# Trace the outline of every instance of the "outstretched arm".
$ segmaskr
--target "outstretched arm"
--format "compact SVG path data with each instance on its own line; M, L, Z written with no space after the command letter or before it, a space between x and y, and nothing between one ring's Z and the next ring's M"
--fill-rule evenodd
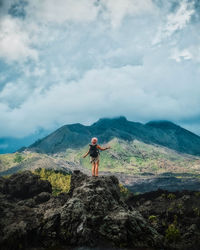
M97 145L97 148L103 151L111 148L110 146L106 147L102 147L99 145Z
M89 154L89 150L84 156L83 154L83 158L84 158Z

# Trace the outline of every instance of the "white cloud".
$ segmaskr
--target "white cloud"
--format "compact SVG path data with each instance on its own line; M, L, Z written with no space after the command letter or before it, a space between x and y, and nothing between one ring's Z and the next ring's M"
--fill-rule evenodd
M5 17L1 19L0 28L0 58L4 59L6 62L10 62L14 61L19 62L23 62L30 58L36 60L38 56L38 55L37 51L33 48L31 48L31 41L28 34L27 33L23 31L23 25L20 20L15 19L9 16L5 16Z
M153 13L155 14L156 9L154 3L153 5L152 0L101 0L100 3L102 3L106 8L108 12L104 12L104 16L105 18L109 18L112 26L114 28L118 27L121 23L124 17L128 15L139 15L149 13Z
M1 115L2 112L0 128L1 134L21 137L29 134L40 127L47 129L51 129L69 123L80 122L87 124L96 120L100 117L110 116L125 115L128 119L136 121L147 121L153 119L168 119L176 121L185 118L192 117L200 113L198 109L200 104L199 100L199 96L197 92L198 80L196 79L193 85L189 85L187 80L190 75L186 70L184 73L180 70L179 64L175 67L172 75L166 73L171 70L170 62L166 59L161 63L157 69L157 75L152 74L154 68L157 63L152 64L152 61L146 61L144 66L128 66L115 69L111 68L95 69L88 71L79 81L64 82L54 85L44 92L39 88L35 89L31 94L27 100L18 107L14 109L10 109L6 106L2 106ZM175 86L174 82L174 78L178 80ZM188 96L189 92L192 99Z
M193 58L193 57L190 51L186 49L185 49L181 51L176 48L177 49L174 49L172 50L170 58L175 60L177 62L181 62L183 60L189 60Z
M42 0L44 1L39 0L29 1L29 3L26 8L27 15L35 18L41 23L50 22L55 24L61 24L67 21L88 22L95 20L96 17L98 13L98 8L95 4L95 0Z
M95 121L101 117L109 116L124 115L130 120L139 121L147 121L153 119L166 119L177 121L199 116L199 80L200 72L197 57L199 49L199 38L197 26L192 26L191 33L187 35L188 30L184 29L190 21L193 9L189 2L183 1L173 14L161 8L160 13L150 0L102 0L97 2L87 0L30 1L26 8L26 19L21 19L4 16L1 20L5 23L1 27L2 32L0 33L2 48L0 54L3 62L15 62L5 67L4 75L0 78L5 86L1 86L0 95L0 136L15 136L22 137L34 132L40 127L50 130L67 123L80 122L87 124ZM161 22L162 24L159 43L152 46L151 42ZM179 38L175 33L179 29ZM28 58L34 59L29 62Z
M185 0L181 2L180 7L177 11L176 13L169 14L167 17L167 23L164 32L165 32L168 37L176 31L181 29L185 27L188 22L190 21L191 17L194 13L194 3L187 0Z
M153 44L156 44L162 42L162 40L163 40L172 36L176 31L181 30L186 27L186 25L190 22L191 18L195 11L194 6L194 2L192 1L184 0L180 2L180 5L178 9L173 13L168 14L165 18L161 17L163 22L162 25L159 26L158 32L156 36L153 40ZM164 22L163 20L164 18Z
M1 103L5 103L6 104L9 106L14 107L18 106L26 100L30 92L30 88L29 87L27 83L22 82L17 83L19 82L12 83L14 82L8 82L4 87L0 93L0 99Z
M41 0L29 1L29 3L26 7L27 16L33 17L41 23L51 23L62 24L66 22L89 22L94 21L97 17L102 15L105 19L110 21L111 25L115 28L119 26L124 17L128 15L139 15L143 13L150 13L155 15L156 10L155 6L152 2L152 0L102 0L98 1L94 0L47 0L39 1Z

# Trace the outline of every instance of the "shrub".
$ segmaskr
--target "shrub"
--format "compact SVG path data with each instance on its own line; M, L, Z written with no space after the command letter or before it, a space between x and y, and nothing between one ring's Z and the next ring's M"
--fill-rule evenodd
M183 209L183 207L184 207L182 203L178 203L177 206L179 209Z
M120 188L120 192L123 197L126 198L129 196L130 192L126 187L123 187L125 186L120 183L119 186Z
M22 162L24 158L22 156L20 153L16 153L15 156L15 158L13 160L14 163L18 163Z
M177 206L179 210L179 214L181 214L182 216L184 208L184 207L183 203L178 203Z
M200 215L200 209L196 207L193 207L193 211L195 215L199 217Z
M149 222L153 224L157 224L158 219L157 216L153 215L150 215L148 219L149 219Z
M177 226L177 217L175 214L173 223L169 225L165 233L166 233L165 236L166 240L173 243L179 242L177 241L180 240L180 232Z
M167 198L170 200L174 200L176 197L176 195L172 193L168 194Z
M164 199L166 198L166 194L164 193L161 195L161 199L165 200Z
M41 169L37 169L33 172L38 175L39 175L41 179L46 180L47 180L51 183L52 187L52 191L53 195L57 195L62 192L68 192L70 188L71 176L71 175L64 173L60 171L50 170L51 169L39 168Z

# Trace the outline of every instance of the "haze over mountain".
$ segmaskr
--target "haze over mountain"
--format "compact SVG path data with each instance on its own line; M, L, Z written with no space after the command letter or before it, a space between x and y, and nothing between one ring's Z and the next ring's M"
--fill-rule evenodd
M80 148L88 144L93 136L98 137L100 143L106 143L112 139L117 138L129 141L136 139L149 144L156 144L170 148L179 152L196 155L200 155L200 137L193 133L169 121L152 121L145 124L129 121L124 116L114 118L102 118L90 126L86 126L79 123L69 125L65 125L58 129L54 132L30 145L27 149L36 152L52 154L65 151L69 148L75 149ZM23 148L18 151L22 151L26 148Z
M12 153L16 151L18 149L24 146L28 146L33 143L40 138L41 138L47 135L53 131L40 129L34 133L28 136L22 138L10 137L1 137L0 140L0 154Z

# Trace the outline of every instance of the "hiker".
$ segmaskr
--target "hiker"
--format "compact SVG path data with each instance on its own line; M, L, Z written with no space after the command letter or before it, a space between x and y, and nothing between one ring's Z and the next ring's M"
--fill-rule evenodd
M89 145L90 147L88 151L83 157L84 159L89 153L90 157L90 161L92 164L92 176L94 176L98 177L98 173L99 159L99 150L103 151L111 148L110 146L106 147L104 147L104 148L97 144L98 139L95 137L94 136L91 140L91 144Z

